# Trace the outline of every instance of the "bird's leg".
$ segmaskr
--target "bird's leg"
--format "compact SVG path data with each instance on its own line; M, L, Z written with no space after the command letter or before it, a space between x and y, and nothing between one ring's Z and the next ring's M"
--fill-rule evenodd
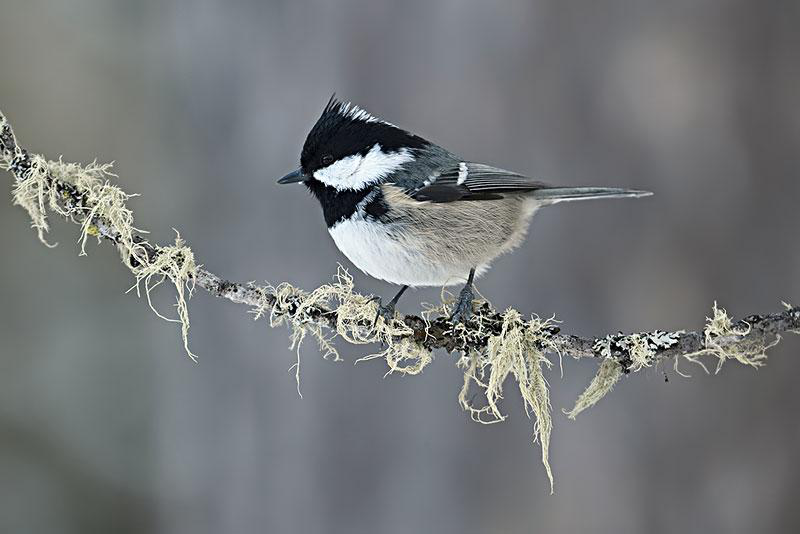
M464 323L468 320L472 313L472 309L474 297L473 284L475 268L471 268L467 281L465 285L461 290L452 315L451 315L450 319L453 324Z
M395 313L395 306L404 292L408 289L409 285L404 285L392 299L385 305L382 304L380 297L375 298L378 302L378 309L373 324L373 328L377 321L378 317L382 316L387 322L393 318Z

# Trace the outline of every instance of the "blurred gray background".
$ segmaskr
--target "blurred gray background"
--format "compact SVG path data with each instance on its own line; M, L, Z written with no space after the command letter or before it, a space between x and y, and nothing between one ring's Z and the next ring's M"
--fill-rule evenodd
M319 286L345 261L327 235L318 206L300 187L277 187L273 181L295 166L305 134L333 91L470 159L483 160L558 184L622 186L654 190L657 196L638 201L584 203L548 209L535 219L531 237L519 251L500 260L478 286L497 306L559 317L567 330L587 336L621 330L699 328L715 299L736 315L778 310L781 300L800 301L800 211L800 3L791 1L442 1L4 0L0 12L0 104L24 145L53 159L114 161L124 189L143 194L132 201L138 221L158 242L170 241L177 227L207 268L236 280L292 281L305 289ZM243 308L199 294L191 301L191 343L201 362L195 366L183 352L176 327L155 317L128 289L133 281L109 246L90 246L90 257L77 257L76 227L54 221L54 251L39 245L23 211L6 199L0 210L0 532L162 532L166 533L797 532L800 528L800 430L797 395L800 339L789 336L760 371L729 364L717 377L694 370L691 381L655 369L623 381L607 399L573 423L562 416L597 368L592 361L565 361L565 378L550 373L556 426L551 447L557 494L552 497L520 402L509 384L503 425L473 424L456 403L462 376L445 353L416 378L386 377L381 362L352 365L372 348L341 345L344 363L322 361L312 341L302 349L302 400L295 391L287 333L253 321ZM437 289L411 292L400 308L411 312L438 297ZM359 290L390 295L395 289L355 273ZM174 297L167 290L157 301L167 311Z

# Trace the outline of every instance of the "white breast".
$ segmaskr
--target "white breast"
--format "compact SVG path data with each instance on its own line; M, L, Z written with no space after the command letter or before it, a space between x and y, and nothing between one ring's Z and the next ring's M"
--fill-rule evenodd
M419 286L442 286L463 283L471 266L461 265L435 264L416 247L390 226L368 221L357 214L353 217L340 222L328 229L337 246L356 267L372 277L400 285Z

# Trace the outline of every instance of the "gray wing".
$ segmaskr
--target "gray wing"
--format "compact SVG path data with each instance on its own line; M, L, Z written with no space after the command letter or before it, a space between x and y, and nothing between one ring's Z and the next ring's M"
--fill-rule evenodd
M451 164L440 169L421 184L409 191L409 195L413 198L420 201L443 202L450 202L462 200L490 200L503 198L505 194L526 193L549 187L542 182L535 181L523 175L484 164L471 162L460 162L456 164Z

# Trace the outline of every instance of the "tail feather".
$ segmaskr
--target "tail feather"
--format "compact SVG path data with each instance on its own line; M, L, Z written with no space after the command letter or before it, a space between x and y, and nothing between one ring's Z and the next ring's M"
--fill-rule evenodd
M617 188L591 187L553 187L538 189L532 192L532 196L537 199L550 203L554 203L577 200L584 200L602 198L635 198L649 196L654 193L647 191Z

